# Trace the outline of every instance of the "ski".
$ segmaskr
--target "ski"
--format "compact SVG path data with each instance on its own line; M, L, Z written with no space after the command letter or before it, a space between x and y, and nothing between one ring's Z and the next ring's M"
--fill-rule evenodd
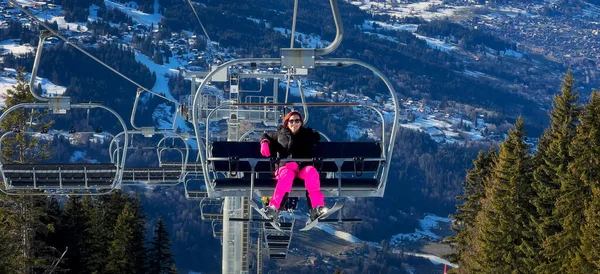
M328 211L320 216L316 219L311 222L312 221L307 222L306 226L303 228L299 230L301 231L307 231L311 229L316 226L319 222L319 220L325 219L327 217L341 209L344 205L344 203L342 202L336 202L332 208L328 209Z
M249 198L249 203L252 208L256 211L263 217L264 221L268 222L277 230L281 232L283 232L283 231L280 227L279 223L275 220L266 215L262 210L256 203L254 200L250 199Z

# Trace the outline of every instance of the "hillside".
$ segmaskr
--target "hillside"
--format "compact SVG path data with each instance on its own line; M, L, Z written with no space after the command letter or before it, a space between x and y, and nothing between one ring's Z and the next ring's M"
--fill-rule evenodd
M505 134L519 115L523 116L534 146L549 120L546 112L571 59L553 58L548 51L535 51L535 45L522 43L498 30L486 29L495 20L473 26L478 6L461 5L448 1L426 1L405 5L353 2L339 2L345 29L344 43L331 57L349 57L365 61L378 67L392 80L399 95L403 98L401 124L388 188L384 199L359 200L347 206L349 214L366 221L343 229L367 241L379 242L402 232L412 232L418 223L418 217L428 212L444 216L455 210L456 196L462 193L461 184L478 151L504 140ZM146 87L171 99L184 101L189 92L189 81L182 76L182 71L203 71L211 61L254 56L277 56L279 48L289 46L292 9L292 1L251 0L241 4L237 1L204 1L195 5L212 43L212 53L207 50L207 38L187 3L167 0L122 2L105 0L55 3L23 1L38 17L49 21L72 41L82 45L93 54ZM136 88L56 38L47 40L39 74L43 90L64 89L64 94L82 101L103 100L128 120ZM220 256L218 242L209 236L210 226L199 221L197 206L184 200L175 190L149 190L144 201L150 223L162 214L175 237L174 248L181 269L216 269L218 265L202 266L193 258L215 258ZM389 98L380 98L388 91L374 76L360 69L351 68L343 70L316 69L303 81L306 93L315 101L363 101L389 112ZM0 36L4 68L23 66L31 70L39 27L13 8L3 5L1 10L7 13ZM312 112L311 126L328 133L338 140L381 139L380 128L367 112L326 110ZM335 30L327 1L306 0L300 3L295 41L297 46L326 46L333 40ZM137 123L165 128L172 126L175 107L164 99L148 98L138 110ZM573 69L579 79L587 79L579 86L585 99L591 86L598 84L592 64L576 62ZM68 116L62 125L94 128L101 125L108 129L115 126L100 116ZM135 156L131 163L155 163L156 154L150 153ZM56 155L56 159L74 159L78 152L67 148ZM179 117L176 127L184 131L191 131L191 125ZM15 82L8 68L1 81L9 85ZM85 157L96 159L107 155L91 150ZM170 198L186 205L172 210ZM488 7L486 16L506 7ZM565 18L538 15L548 20ZM574 31L588 27L575 25ZM195 221L185 224L186 217ZM292 96L298 93L292 85ZM200 231L201 238L192 236ZM200 248L199 242L209 245Z

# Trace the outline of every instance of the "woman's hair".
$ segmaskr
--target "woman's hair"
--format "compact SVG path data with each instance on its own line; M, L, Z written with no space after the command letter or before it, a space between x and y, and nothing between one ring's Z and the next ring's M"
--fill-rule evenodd
M301 114L297 111L291 111L293 112L289 112L285 117L283 121L283 126L287 128L288 122L291 118L294 115L298 115L299 119L302 120L302 126L303 124L303 118Z

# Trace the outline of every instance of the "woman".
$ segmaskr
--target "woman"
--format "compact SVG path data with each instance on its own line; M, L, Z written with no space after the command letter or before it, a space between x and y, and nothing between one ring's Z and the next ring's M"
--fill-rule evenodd
M266 157L271 157L271 152L275 152L280 159L291 158L312 158L313 147L320 139L319 133L314 131L309 127L303 127L302 115L296 111L292 111L286 115L281 126L277 127L277 131L270 133L264 133L261 139L261 154ZM316 168L308 163L286 162L282 160L278 169L276 170L275 175L277 182L274 193L269 203L269 206L265 208L265 213L272 217L276 217L283 199L291 190L294 179L297 177L305 181L305 187L308 193L309 205L312 207L310 211L311 221L326 212L324 201L324 197L320 189L320 182L319 173Z

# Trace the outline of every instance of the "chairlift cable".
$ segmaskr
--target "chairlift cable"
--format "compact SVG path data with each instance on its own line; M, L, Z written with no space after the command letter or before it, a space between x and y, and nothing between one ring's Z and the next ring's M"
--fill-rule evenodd
M141 85L105 63L96 57L74 43L68 40L68 39L39 19L28 10L14 0L9 0L10 3L15 6L21 10L33 20L42 26L56 36L68 44L72 46L81 52L115 73L125 79L139 88L144 90L166 100L174 103L179 106L179 102L166 97L156 92L150 90L146 88Z
M210 55L212 55L212 51L211 50L212 46L211 44L211 40L208 34L199 17L198 13L197 13L191 0L187 0L192 10L196 17L198 22L202 29L207 39L207 50L208 50Z

